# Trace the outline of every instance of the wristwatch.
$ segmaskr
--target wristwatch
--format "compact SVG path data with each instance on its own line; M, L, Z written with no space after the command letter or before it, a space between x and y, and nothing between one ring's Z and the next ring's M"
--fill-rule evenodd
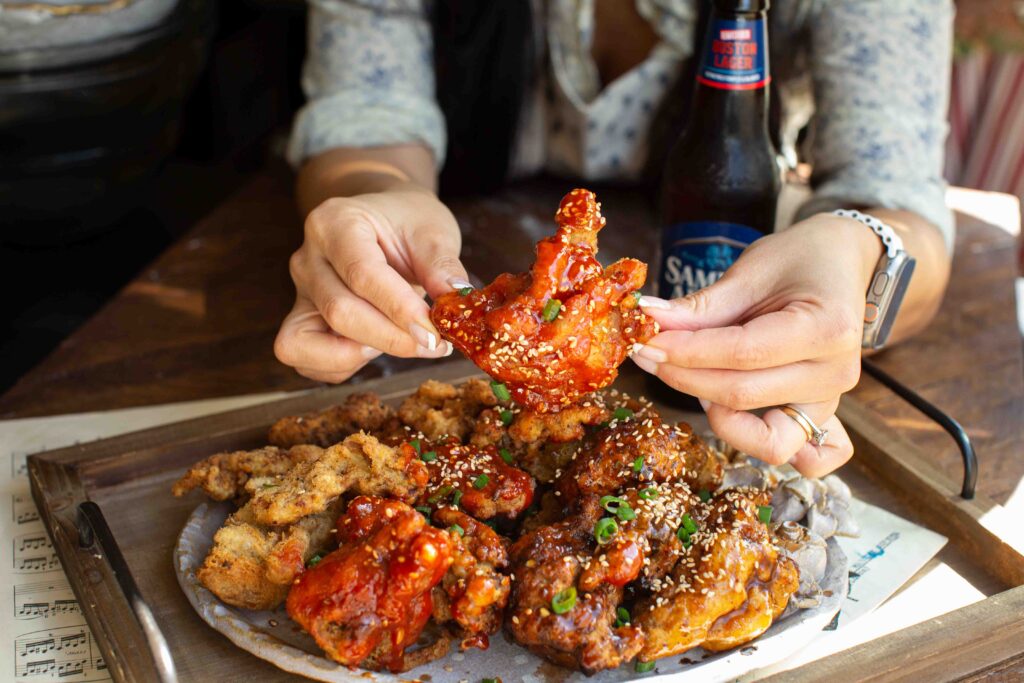
M881 239L884 249L876 267L867 291L862 342L862 349L880 349L885 345L915 268L916 261L903 248L902 241L892 228L878 219L855 210L840 209L833 212L835 215L856 220L868 227Z

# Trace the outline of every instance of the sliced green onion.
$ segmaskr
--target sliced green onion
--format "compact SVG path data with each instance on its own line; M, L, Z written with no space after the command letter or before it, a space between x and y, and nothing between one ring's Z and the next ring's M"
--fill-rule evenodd
M698 492L698 496L702 502L707 502L710 500L711 494L707 489L700 489Z
M422 514L429 519L433 510L429 506L418 506L414 508L414 509Z
M634 298L634 300L638 303L642 296L642 292L640 290L636 290L631 293L631 294Z
M485 474L481 474L474 480L472 484L474 488L479 490L484 488L488 485L489 481L489 476Z
M561 302L557 299L550 299L545 305L543 309L542 317L545 322L552 322L558 317L561 307Z
M461 537L465 535L465 530L458 524L453 524L447 529L451 532L455 533Z
M513 419L513 414L510 410L504 409L500 411L500 419L504 426L508 426L512 423Z
M637 661L635 665L635 672L640 673L646 673L652 671L656 666L656 662L653 661L649 662L645 662Z
M564 614L569 611L575 606L577 595L575 587L571 586L556 594L551 601L551 605L552 611L556 614Z
M418 454L421 450L421 445L419 439L415 439L411 441L410 440L410 444Z
M618 519L623 522L630 521L636 518L635 512L628 503L624 503L616 512Z
M766 525L770 523L772 515L773 509L769 504L764 506L758 506L758 517L760 521Z
M315 554L307 563L307 568L312 568L316 566L322 559L321 554Z
M435 451L428 451L421 454L421 460L425 462L432 462L437 459L437 455Z
M678 539L682 542L685 548L689 548L692 543L690 534L684 526L680 526L678 529L676 534Z
M452 491L453 487L449 485L444 485L428 498L429 503L435 504L446 498Z
M658 489L654 487L648 487L643 489L638 492L638 496L643 500L648 500L657 497L659 493Z
M696 533L698 528L695 522L689 514L684 514L682 518L682 527L686 529L690 534Z
M629 612L626 608L622 607L618 607L616 611L617 618L614 624L615 627L618 627L630 624L631 622L631 617Z
M490 387L496 398L500 401L508 401L511 399L511 395L506 385L500 382L494 381L490 381Z
M595 524L594 531L594 536L597 542L602 545L609 543L618 531L618 526L614 519L606 517L601 519Z
M644 456L639 456L633 461L632 468L635 473L640 473L643 467L644 463Z
M468 286L464 287L457 290L460 295L462 296L466 296L472 292L473 288Z
M607 511L614 514L623 504L627 504L626 500L617 496L606 495L599 500L599 504Z
M512 465L515 461L511 453L505 448L499 449L499 453L503 461L507 464Z
M624 407L616 408L613 414L614 419L619 421L623 421L633 417L635 413L631 409Z
M460 503L463 493L461 490L455 490L452 496L452 502L451 500L453 506L458 507Z

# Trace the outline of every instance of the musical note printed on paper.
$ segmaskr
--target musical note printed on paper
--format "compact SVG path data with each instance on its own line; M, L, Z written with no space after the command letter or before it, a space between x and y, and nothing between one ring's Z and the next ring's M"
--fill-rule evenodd
M52 676L60 680L86 682L108 680L109 674L101 653L87 628L81 625L31 632L15 639L15 680L37 680L43 676Z

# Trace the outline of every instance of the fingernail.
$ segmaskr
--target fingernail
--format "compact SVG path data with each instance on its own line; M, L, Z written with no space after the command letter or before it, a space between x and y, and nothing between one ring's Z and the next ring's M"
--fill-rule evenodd
M704 411L707 412L708 408L710 407L711 403L710 401L706 399L698 398L698 401Z
M650 296L641 296L638 302L641 307L646 308L661 309L668 310L672 307L670 302L661 298Z
M361 350L362 356L367 359L372 359L380 356L383 352L380 350L375 348L368 345L364 345Z
M445 341L446 346L447 350L446 351L442 357L447 357L453 354L454 348L451 342Z
M651 374L657 375L658 367L657 363L641 355L635 355L631 357L635 364L643 370Z
M437 335L417 323L412 323L409 328L409 332L417 342L419 346L432 353L436 351L438 342Z
M453 289L457 290L467 288L473 288L472 284L464 278L450 278L447 282Z
M659 348L647 345L639 344L635 344L633 347L634 354L647 359L656 363L662 363L667 361L667 353L663 350Z

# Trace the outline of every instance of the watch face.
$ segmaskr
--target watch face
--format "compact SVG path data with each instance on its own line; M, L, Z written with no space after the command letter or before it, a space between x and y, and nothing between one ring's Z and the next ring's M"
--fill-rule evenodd
M869 288L865 309L863 347L873 349L883 348L888 339L917 262L902 250L891 259L884 256Z

